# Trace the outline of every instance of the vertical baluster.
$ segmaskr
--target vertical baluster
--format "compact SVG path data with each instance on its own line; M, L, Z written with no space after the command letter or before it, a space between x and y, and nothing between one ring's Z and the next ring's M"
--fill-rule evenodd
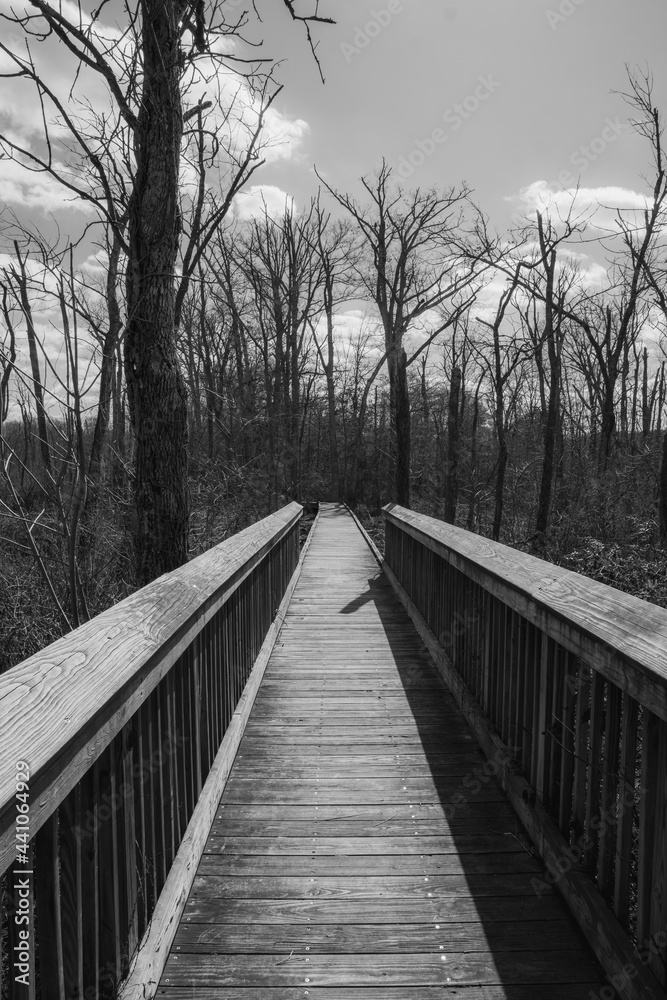
M637 912L636 937L641 947L650 951L649 965L661 982L665 983L664 948L651 951L650 946L659 932L664 934L665 920L666 861L667 783L667 724L645 708L642 713L642 756L638 856Z
M225 721L231 718L235 705L239 666L235 655L234 642L232 631L233 611L233 606L229 603L225 610L225 614L221 615L219 623L221 645L223 650L224 664L223 684L225 704Z
M212 708L211 717L213 725L211 752L211 761L216 755L220 744L223 715L225 709L222 679L222 667L223 653L220 632L220 613L216 613L211 620L210 625L211 659L211 688ZM233 607L238 591L238 589L226 603L228 607Z
M496 602L490 593L486 592L485 597L485 628L483 662L483 702L482 707L484 712L489 715L491 711L491 704L493 696L493 664L495 633L495 618Z
M154 876L153 880L155 900L158 896L166 877L166 855L167 833L163 819L163 775L160 763L159 689L155 689L148 700L148 753L150 804L152 831L154 842L153 868Z
M111 821L114 846L116 925L116 931L120 960L119 979L123 978L126 973L129 962L128 947L131 902L129 898L128 880L130 872L133 879L137 878L132 859L127 856L128 842L128 822L126 801L122 793L127 733L126 728L111 742ZM130 849L135 845L131 842Z
M650 925L650 940L654 945L649 962L650 967L663 986L667 983L664 936L667 923L667 722L660 720L658 726L659 732L657 761L654 845L652 871L653 870ZM662 935L662 942L656 939Z
M202 666L203 655L202 650L203 645L201 631L195 638L193 653L193 722L194 726L193 757L193 765L195 796L198 800L203 786L202 773L202 748L204 741L204 734L202 728L202 717L203 695Z
M506 699L506 706L504 714L504 741L508 747L513 747L516 743L516 726L515 717L518 700L519 674L520 669L519 662L519 617L512 609L508 608L508 637Z
M179 793L179 844L182 839L191 814L190 800L191 788L189 769L191 734L189 723L189 686L191 655L189 646L181 656L175 670L175 707L176 711L175 732L177 739L177 752L176 757Z
M171 741L171 712L173 677L171 671L158 686L158 724L160 735L160 770L162 777L162 812L165 834L165 880L170 868L178 846L176 839L175 818L175 790L173 786L173 771L172 767L173 753L173 747Z
M569 842L573 812L573 796L575 761L574 756L575 732L575 714L577 679L577 659L573 654L563 651L564 669L562 707L560 791L560 800L558 808L559 826L564 837Z
M232 607L228 622L228 637L229 659L227 666L229 685L229 715L230 719L236 704L244 681L245 665L242 653L241 634L241 617L243 605L243 593L241 587L235 596L236 600ZM276 571L277 567L275 559L271 571L274 578L273 588L272 607L275 600L275 593L277 587Z
M523 699L521 715L521 729L517 742L521 749L521 767L531 783L533 779L531 768L533 745L533 722L536 675L538 669L536 633L536 628L531 623L527 623L525 638L524 673L524 682Z
M507 606L498 601L496 620L496 626L497 630L494 655L492 660L495 686L491 720L494 726L500 731L502 730L503 714L503 702L505 691L504 679L506 652Z
M39 890L36 881L36 872L39 861L34 838L28 845L28 864L9 868L7 889L8 905L7 950L9 966L7 987L9 1000L37 1000L37 979L38 951L41 952L39 928L36 924L36 908L35 901ZM19 962L20 966L27 965L28 987L17 981L17 974L23 975L25 970L15 968L14 964L17 960L17 949L25 942L20 934L20 930L28 930L29 934L28 962ZM21 898L18 893L18 881L29 879L27 897L25 887L21 887ZM27 913L29 921L16 924L14 917L20 912L21 918Z
M523 743L523 715L526 685L526 661L528 638L528 621L516 614L517 623L516 644L515 649L516 661L515 676L516 680L514 698L512 704L512 730L509 744L517 758L522 759Z
M551 683L552 679L552 657L553 649L551 640L543 633L541 643L540 676L537 694L537 704L536 727L534 731L534 743L536 750L535 788L537 797L544 805L548 792L548 772L551 748L549 709L552 699Z
M211 755L213 742L212 733L211 679L211 645L210 640L211 630L210 621L205 625L202 635L202 683L201 688L202 692L201 709L202 749L202 781L206 780L212 761Z
M98 799L97 790L98 786L96 769L94 765L84 775L79 785L79 798L76 805L77 809L76 835L79 839L81 872L82 992L83 997L97 995L99 986L100 894L99 888Z
M590 698L591 688L590 681L591 669L577 658L576 665L575 715L574 727L575 731L574 750L573 801L573 812L572 827L573 833L577 840L585 833L587 789L587 767L589 742Z
M187 805L183 771L183 762L186 752L186 737L183 727L183 714L184 700L181 682L184 664L184 658L183 653L170 672L172 678L171 691L171 714L170 721L171 743L172 782L175 796L174 804L175 846L177 852L187 825Z
M563 727L565 674L564 650L555 643L551 643L552 651L551 694L549 711L551 716L547 721L550 734L550 745L547 760L547 774L546 783L548 807L554 817L558 816L560 800L560 789Z
M65 1000L64 969L61 914L61 891L58 840L58 810L42 825L35 838L35 868L34 881L37 910L39 949L39 961L41 993L43 1000Z
M158 890L158 875L161 847L161 826L157 820L158 776L152 762L154 717L156 693L153 692L140 708L140 760L141 772L140 776L144 832L145 900L147 913L151 913L156 901Z
M148 884L149 879L148 842L148 827L145 794L147 779L144 760L144 726L145 716L142 705L135 715L133 721L133 761L132 774L135 826L135 845L134 854L137 872L136 899L136 931L139 941L147 926L150 914Z
M585 861L587 868L593 873L596 869L598 854L598 839L596 831L599 825L600 815L600 760L602 752L604 697L604 679L594 670L591 685L591 707L588 755L588 771L585 828L588 837Z
M479 589L476 583L471 582L470 603L466 625L469 637L469 643L471 651L470 680L470 688L476 701L480 702L480 677L479 672L481 644L481 624L479 602Z
M134 763L136 759L136 741L135 722L134 717L125 725L119 745L119 750L122 755L121 766L118 772L119 793L121 800L119 811L120 834L123 838L123 870L122 874L125 917L123 924L123 944L126 942L124 975L126 973L129 962L139 944L138 913L139 873L137 842L137 816L135 812L134 777Z
M79 832L81 816L81 787L79 783L59 806L59 838L62 932L64 945L63 958L64 995L69 998L83 995L83 927L82 866L81 862L82 838Z
M620 744L621 693L615 685L608 681L605 717L605 754L603 764L601 796L601 816L598 876L598 887L609 904L613 898L614 862L616 840L618 781Z
M616 866L614 888L614 910L619 920L626 930L630 929L631 866L632 862L636 772L638 741L638 703L629 695L623 692L621 726L619 815L616 834Z
M119 932L118 849L116 825L114 821L111 774L113 765L111 745L103 753L94 764L96 771L97 813L98 823L100 916L99 923L99 943L98 947L100 967L99 980L100 997L106 999L112 997L121 975L121 961Z

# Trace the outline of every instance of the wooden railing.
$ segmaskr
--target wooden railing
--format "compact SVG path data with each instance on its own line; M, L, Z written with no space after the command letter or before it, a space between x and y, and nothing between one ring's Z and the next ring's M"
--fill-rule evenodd
M546 865L545 877L533 881L537 895L558 885L605 968L618 995L634 998L664 996L667 949L667 610L463 530L394 505L385 508L385 568L457 697Z
M292 503L173 572L165 575L0 677L0 872L3 876L1 997L52 1000L92 1000L113 997L155 912L157 902L222 743L251 670L298 563L300 506Z

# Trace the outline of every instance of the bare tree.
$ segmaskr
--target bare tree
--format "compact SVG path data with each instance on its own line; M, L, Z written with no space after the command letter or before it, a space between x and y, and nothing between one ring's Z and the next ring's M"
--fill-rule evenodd
M224 215L230 199L256 160L256 136L229 185L227 198L213 204L208 224L201 219L201 183L196 197L179 289L176 276L183 226L180 169L185 123L196 117L201 182L204 164L204 114L214 111L201 99L188 108L183 105L201 63L209 80L234 67L253 79L262 75L262 60L225 53L215 41L222 37L243 37L246 14L234 21L226 20L224 3L187 0L138 0L136 7L125 6L126 26L121 34L105 30L99 19L104 5L91 14L69 19L61 5L34 0L36 12L2 14L5 21L29 42L24 55L2 41L0 48L15 67L4 75L34 82L44 113L46 152L39 154L5 134L0 139L4 151L32 169L48 173L76 195L91 203L116 233L127 259L124 361L129 407L136 444L134 482L136 567L139 584L181 564L188 555L187 398L176 346L179 295L200 259L194 244L203 245ZM112 112L102 136L71 110L71 102L59 96L39 72L29 44L48 42L56 38L74 58L73 85L92 71L106 88ZM66 128L86 171L63 170L55 153L49 122L54 114ZM305 24L309 39L311 23L331 21L318 13L296 14L292 0L283 0L291 17Z
M410 502L410 409L407 373L408 366L469 307L474 298L475 264L465 263L460 250L461 229L468 190L465 186L449 189L441 193L435 190L405 192L400 188L394 188L391 180L392 170L385 162L372 182L362 177L362 183L370 198L370 205L360 206L351 196L327 189L353 219L365 252L357 270L361 287L377 308L383 328L390 389L390 408L396 501L407 507ZM439 310L439 316L432 324L424 341L409 359L405 347L405 336L418 320Z

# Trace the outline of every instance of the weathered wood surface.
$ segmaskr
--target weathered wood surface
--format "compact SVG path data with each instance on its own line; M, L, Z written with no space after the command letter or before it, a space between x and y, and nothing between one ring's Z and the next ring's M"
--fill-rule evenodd
M197 802L153 914L150 925L142 941L129 973L118 994L120 1000L145 1000L148 984L156 984L162 971L191 888L206 842L207 835L215 816L220 798L234 761L254 703L298 580L310 540L308 539L297 567L288 586L274 621L268 632L240 698Z
M388 505L384 510L387 521L394 524L453 565L576 655L667 722L667 610L648 602L499 543L396 505Z
M248 528L175 571L160 578L0 676L0 873L12 863L14 855L14 821L15 762L21 758L30 764L31 834L35 834L149 695L202 628L277 541L287 533L301 515L300 505L293 504Z
M272 656L211 831L158 992L166 1000L246 1000L290 1000L304 997L331 1000L530 1000L583 999L601 990L604 980L556 891L536 896L530 882L544 871L495 782L493 766L480 754L450 694L445 691L417 635L349 514L333 505L323 509L281 636Z

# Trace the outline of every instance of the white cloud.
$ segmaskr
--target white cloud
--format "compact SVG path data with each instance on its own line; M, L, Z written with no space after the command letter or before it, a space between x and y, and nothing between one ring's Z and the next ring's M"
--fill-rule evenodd
M89 214L93 211L92 205L68 190L50 175L45 173L37 173L30 170L17 161L6 158L0 158L0 202L11 205L33 210L38 210L45 214L65 211L70 212L74 211Z
M294 199L279 187L272 185L253 185L240 192L233 201L233 211L238 221L246 221L258 215L263 214L265 208L271 218L281 217L287 208L294 208Z
M643 212L650 202L647 196L624 187L611 185L593 188L563 188L550 184L543 180L538 180L520 190L518 195L506 197L506 201L513 202L518 208L518 214L530 220L534 220L538 211L548 216L555 225L568 218L572 221L578 221L598 230L607 230L614 227L614 220L617 210L624 212Z

